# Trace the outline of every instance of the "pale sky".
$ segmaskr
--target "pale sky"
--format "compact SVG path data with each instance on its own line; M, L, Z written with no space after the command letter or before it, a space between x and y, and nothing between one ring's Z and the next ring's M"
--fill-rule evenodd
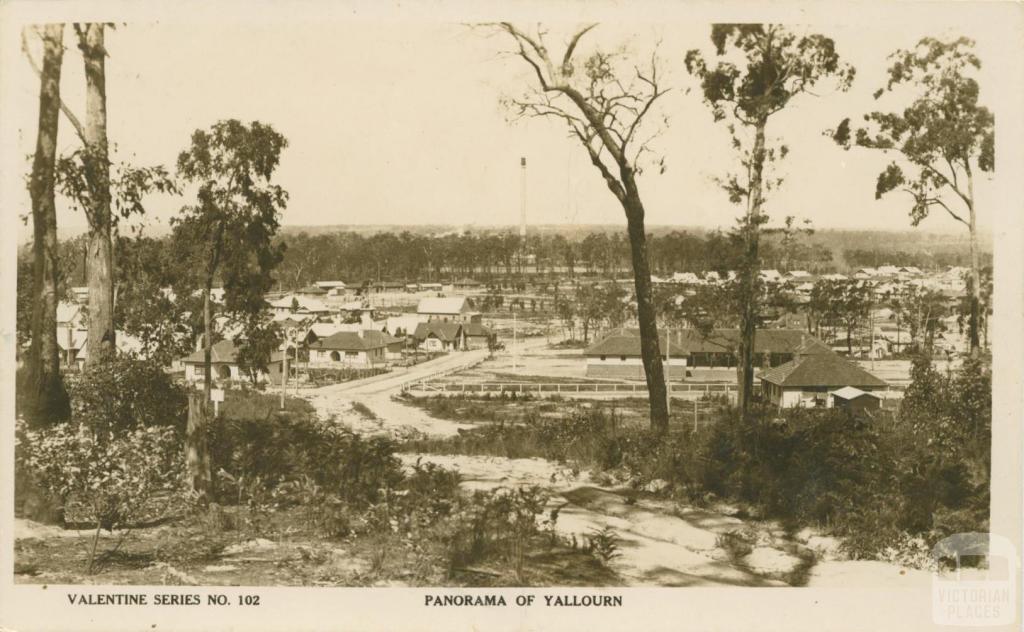
M172 166L193 130L227 117L270 123L289 140L277 177L291 197L282 219L285 225L334 224L452 224L467 227L519 223L519 156L528 157L528 221L537 223L624 224L622 212L579 146L556 121L543 120L511 122L499 99L533 85L522 60L502 55L509 40L454 23L420 20L347 20L334 18L283 23L192 24L131 22L108 32L107 89L110 138L120 160ZM874 180L885 158L863 151L843 152L821 133L847 116L857 116L875 105L870 94L883 83L887 55L896 48L912 46L922 35L974 37L983 62L982 97L989 106L1002 44L969 21L950 15L927 24L884 21L864 25L793 27L834 37L841 57L858 69L853 88L844 95L823 84L814 96L803 96L770 121L769 134L787 142L791 152L780 168L787 182L769 201L768 212L777 218L790 214L809 219L817 228L909 229L907 198L874 200ZM630 53L647 58L657 40L667 85L673 87L657 111L669 117L669 127L654 145L669 167L663 176L650 169L640 180L649 225L730 226L738 211L712 181L733 160L723 125L714 123L682 61L687 50L698 46L709 53L709 24L678 21L599 26L590 43L626 44ZM22 56L6 67L14 73L19 155L34 151L38 82ZM64 99L82 116L84 108L81 56L68 26L62 88ZM976 184L980 223L988 226L999 205L987 176ZM151 222L164 222L182 205L182 199L150 199ZM930 231L961 231L963 227L938 211L921 226ZM62 116L59 149L71 152L78 142ZM553 27L548 42L559 54L570 28ZM59 199L61 226L85 225ZM22 189L19 213L28 213L28 194Z

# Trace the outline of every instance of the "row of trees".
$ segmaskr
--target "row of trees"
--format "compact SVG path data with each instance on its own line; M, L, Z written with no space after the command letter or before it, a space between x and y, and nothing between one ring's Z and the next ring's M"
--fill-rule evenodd
M532 87L508 102L518 116L560 120L583 147L596 170L625 213L631 254L643 363L650 395L652 428L663 432L667 427L666 398L651 281L651 249L644 226L645 211L637 179L646 169L665 170L664 158L652 158L651 144L668 121L658 110L659 101L669 88L663 82L657 50L648 57L629 58L624 52L595 49L581 61L577 55L582 39L597 26L589 25L572 34L561 56L554 55L546 39L548 32L542 25L530 31L505 22L491 26L512 38L512 51L530 69ZM754 339L765 293L757 272L762 267L762 237L767 227L766 201L782 183L777 164L788 154L788 146L768 133L770 119L797 99L827 82L835 89L847 90L856 71L840 59L832 39L820 34L800 35L778 24L716 24L711 28L712 60L699 48L684 54L686 70L696 79L715 121L726 125L738 168L718 180L730 201L744 209L731 236L742 247L732 299L724 304L735 312L741 331L738 356L740 410L746 413L752 396ZM978 353L980 279L973 186L974 173L994 170L994 121L990 111L978 103L978 83L970 74L981 65L971 50L973 43L964 37L947 43L925 37L914 50L897 51L891 58L888 84L874 95L877 99L906 85L916 94L911 105L901 110L867 112L862 126L854 129L848 117L828 133L843 148L857 147L881 151L893 159L876 181L876 198L900 190L912 197L911 220L915 226L937 207L968 227L973 282L969 323L972 354Z
M886 265L918 267L923 270L932 269L942 269L952 267L970 267L970 254L959 247L935 248L925 252L912 252L883 248L864 248L844 249L841 256L849 268L876 267ZM983 263L991 265L992 254L988 253L982 256Z
M305 233L283 236L279 240L288 247L277 276L281 286L296 289L319 280L344 280L350 282L390 280L403 280L428 282L469 277L484 281L524 273L575 277L576 271L610 278L628 272L632 266L628 238L618 233L592 232L580 238L571 238L558 234L530 234L524 240L514 232L473 232L435 236L402 231L397 233L387 231L368 235L352 232L312 235ZM648 235L651 270L656 275L669 275L675 272L702 272L720 269L722 249L728 247L728 236L718 230L702 236L680 230L658 235ZM763 265L783 270L796 269L819 271L831 270L832 252L817 244L786 245L779 243L767 243L761 257ZM527 266L520 255L525 253L531 257Z

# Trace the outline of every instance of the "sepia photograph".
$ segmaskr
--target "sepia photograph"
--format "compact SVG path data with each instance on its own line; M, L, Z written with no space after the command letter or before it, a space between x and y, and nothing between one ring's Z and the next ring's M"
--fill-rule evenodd
M88 604L108 617L153 606L261 608L274 588L361 588L384 599L412 588L407 630L423 610L499 609L528 604L598 617L629 606L633 588L674 588L657 599L701 599L686 589L791 589L796 598L814 589L928 591L910 625L1010 625L1020 621L1020 232L1021 10L1000 2L966 20L970 6L865 4L879 19L734 4L719 13L683 3L661 17L613 4L591 14L574 4L492 15L470 10L384 9L314 2L245 13L240 4L208 20L152 2L153 12L81 14L63 5L38 16L10 4L2 41L5 239L5 455L7 596L62 587L60 609ZM37 629L77 629L69 619ZM839 615L824 628L848 629ZM1003 396L1009 415L992 414Z

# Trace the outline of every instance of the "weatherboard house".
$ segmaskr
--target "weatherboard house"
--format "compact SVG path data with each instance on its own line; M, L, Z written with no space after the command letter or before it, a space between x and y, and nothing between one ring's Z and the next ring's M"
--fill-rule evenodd
M645 376L641 358L640 338L637 329L623 328L612 331L583 351L586 362L586 373L587 377L630 379L643 380ZM660 348L663 354L668 353L668 357L663 355L663 360L667 360L669 376L674 379L685 379L688 351L679 344L680 338L678 334L673 338L671 346L666 344L667 336L666 332L659 332L660 340Z
M815 350L816 352L799 355L791 361L764 371L759 374L763 398L781 408L804 407L830 407L836 405L853 409L877 408L880 401L877 393L888 389L888 384L857 365L830 351ZM871 400L861 399L867 395Z
M211 367L212 379L215 384L225 381L236 381L247 380L248 376L240 367L237 359L238 349L231 340L222 340L213 344L211 350ZM202 382L204 378L204 369L205 353L204 349L200 348L182 360L185 370L185 378L187 382ZM271 359L264 371L259 372L257 379L261 382L266 381L277 382L281 379L283 360L283 352L276 351L271 354Z
M358 331L338 331L324 338L317 339L309 343L309 366L315 368L370 368L386 365L390 346L400 344L400 340L382 332L370 330L360 330Z

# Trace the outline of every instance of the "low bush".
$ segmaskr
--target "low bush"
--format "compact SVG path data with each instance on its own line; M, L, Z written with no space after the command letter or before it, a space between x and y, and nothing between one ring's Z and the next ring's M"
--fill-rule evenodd
M19 473L56 500L63 514L63 522L91 526L96 528L88 570L91 574L96 558L96 548L101 530L123 529L122 542L128 529L182 512L190 507L190 496L184 491L185 465L179 437L173 428L154 426L123 429L116 433L98 433L82 423L66 423L42 430L29 430L19 423L16 435L16 457Z
M390 370L381 366L380 368L309 368L307 371L309 381L315 385L323 385L340 383L374 376L386 373Z
M96 433L117 432L138 426L169 426L183 431L187 415L187 398L184 388L173 381L157 362L118 355L67 379L73 420L90 428Z
M403 476L400 463L394 456L394 442L384 437L364 438L345 428L302 415L272 415L263 418L239 419L221 419L209 426L209 445L212 470L220 474L215 494L222 502L245 502L259 491L266 490L272 491L282 484L306 481L314 484L326 494L333 494L346 503L362 506L379 501L381 490L394 486Z

